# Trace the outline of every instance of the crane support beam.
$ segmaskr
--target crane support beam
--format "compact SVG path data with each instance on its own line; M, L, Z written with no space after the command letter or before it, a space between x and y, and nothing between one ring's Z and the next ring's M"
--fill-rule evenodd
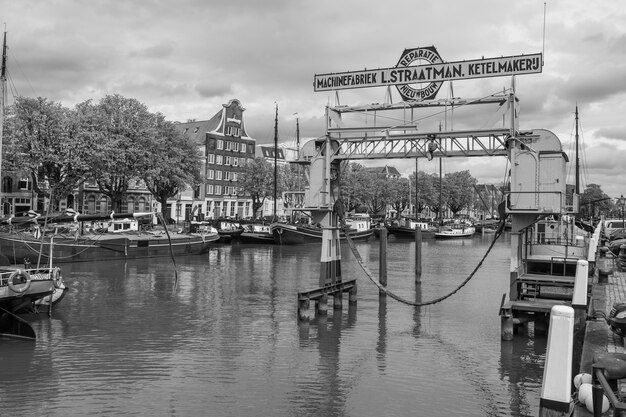
M360 132L351 127L344 135L339 127L328 132L329 139L337 145L332 156L333 160L399 159L412 158L464 157L507 156L507 143L511 133L509 129L471 130L465 131L449 131L398 133L385 130L376 132L366 128ZM303 149L300 162L305 163L316 155Z

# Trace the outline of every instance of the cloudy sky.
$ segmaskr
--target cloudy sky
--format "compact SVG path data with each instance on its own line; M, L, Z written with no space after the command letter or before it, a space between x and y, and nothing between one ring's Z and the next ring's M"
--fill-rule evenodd
M318 74L395 66L403 49L434 45L445 62L544 52L544 67L540 74L516 76L515 85L520 104L520 129L546 128L556 133L573 162L574 108L579 105L582 184L598 183L610 197L626 194L626 100L626 15L623 2L616 0L557 1L447 0L313 0L252 0L226 1L198 0L109 1L50 0L0 0L0 15L8 33L9 57L9 102L16 95L44 97L70 107L82 101L116 93L144 102L152 112L161 112L171 121L207 120L233 97L242 101L248 133L260 143L273 143L274 113L278 104L280 142L294 143L298 117L302 141L324 135L324 106L335 103L335 95L313 91L313 76ZM444 171L467 169L482 182L498 183L504 180L505 163L502 158L446 159ZM454 81L454 95L463 98L482 97L511 87L510 76L486 79ZM372 88L340 92L340 104L357 105L385 101L385 88ZM500 127L501 119L490 109L475 117L475 128ZM414 169L414 161L387 160L406 175ZM436 173L439 164L423 162L419 169ZM444 83L438 98L450 96L450 87ZM400 101L396 91L392 91L392 101ZM443 123L455 123L435 114Z

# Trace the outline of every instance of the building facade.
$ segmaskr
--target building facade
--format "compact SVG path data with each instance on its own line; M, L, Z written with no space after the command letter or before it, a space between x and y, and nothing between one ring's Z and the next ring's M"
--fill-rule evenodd
M174 220L187 218L192 213L202 218L211 218L228 217L238 219L252 216L252 203L250 199L238 194L238 176L241 171L241 167L247 162L255 158L256 146L256 139L250 137L246 131L243 114L245 110L238 99L232 99L226 104L211 119L204 121L192 121L184 123L177 123L176 128L189 137L196 143L203 156L203 164L204 184L197 190L187 190L168 203Z

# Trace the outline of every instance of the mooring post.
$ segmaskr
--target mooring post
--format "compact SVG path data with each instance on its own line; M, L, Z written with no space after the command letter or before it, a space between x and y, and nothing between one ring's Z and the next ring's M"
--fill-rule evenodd
M558 305L552 308L551 312L547 346L540 400L540 417L563 417L569 415L571 403L572 368L574 325L574 309L568 306Z
M387 287L387 229L383 227L380 231L380 240L379 249L380 253L379 258L380 259L379 266L379 281L383 286ZM380 296L387 296L383 291L379 291Z
M352 288L348 291L349 295L349 305L355 306L357 303L357 286L356 282L355 282Z
M333 309L337 310L341 310L342 308L342 296L343 292L341 291L336 291L333 295Z
M316 310L319 315L326 315L328 310L328 296L325 294L321 296L316 300Z
M577 261L572 301L572 305L575 314L574 321L575 329L579 329L584 326L586 319L588 283L588 273L589 265L588 261L582 259Z
M298 319L301 321L308 320L309 318L308 314L308 310L310 306L310 301L307 297L307 299L300 299L300 297L298 294L298 304L297 311Z
M422 231L420 227L416 224L415 239L415 284L421 284L422 264Z

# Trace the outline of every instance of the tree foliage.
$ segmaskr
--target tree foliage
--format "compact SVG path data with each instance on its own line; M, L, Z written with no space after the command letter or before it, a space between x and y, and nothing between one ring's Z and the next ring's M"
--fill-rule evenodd
M155 135L144 150L151 157L143 158L140 176L149 190L161 205L161 211L165 219L170 215L167 211L167 200L189 187L196 188L202 183L201 169L202 165L202 158L198 150L198 146L187 136L178 131L173 123L166 121L163 115L155 114Z
M242 170L238 176L238 184L240 192L248 196L252 199L252 203L253 217L256 219L259 210L263 205L267 197L272 199L274 192L274 166L263 158L255 158L242 166ZM277 193L280 191L277 188Z
M110 198L113 211L121 211L122 202L126 199L131 179L141 178L141 168L147 165L146 159L153 156L146 150L150 148L150 142L156 135L156 128L155 117L148 111L146 106L135 99L124 97L116 94L104 97L99 103L94 105L89 101L80 104L77 108L81 115L83 127L92 141L92 151L89 156L89 163L91 167L91 174L101 193Z
M36 98L18 97L8 112L6 127L7 146L5 159L8 163L5 167L9 171L28 174L32 180L34 191L49 198L56 204L60 198L65 198L75 188L84 181L85 174L90 168L85 159L90 147L84 140L82 132L73 112L59 104L40 97Z
M444 196L447 206L455 215L461 211L461 210L470 208L473 200L474 192L474 187L477 181L468 170L445 174L443 186L444 192Z
M610 197L603 192L601 186L597 184L588 184L584 191L580 196L580 214L585 217L597 217L602 214L608 214L614 209L614 205Z

